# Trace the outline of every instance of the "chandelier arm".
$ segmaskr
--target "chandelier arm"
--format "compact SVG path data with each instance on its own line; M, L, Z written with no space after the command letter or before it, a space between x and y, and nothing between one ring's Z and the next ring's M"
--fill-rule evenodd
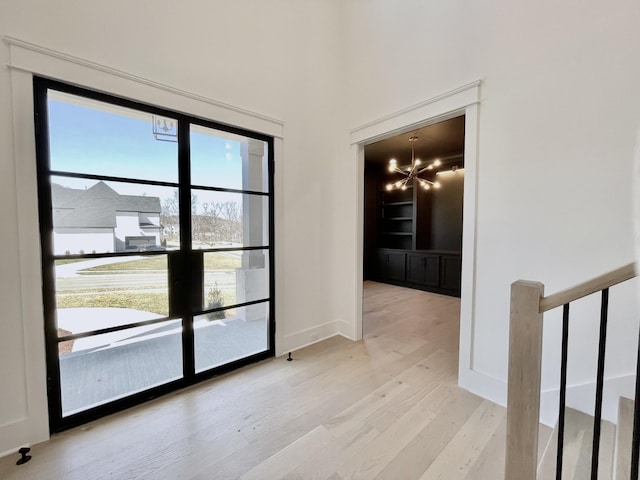
M414 177L419 181L425 182L431 185L435 185L435 182L432 181L424 178L418 177Z
M406 185L409 179L406 172L398 169L393 173L398 173L403 175L404 176L400 179L396 179L389 182L390 186L391 184L391 189L396 189L401 188L401 187ZM400 185L396 186L397 183L400 183Z
M419 138L414 134L409 140L411 143L411 164L409 168L405 167L402 169L398 167L395 160L390 161L389 168L390 173L399 174L403 176L400 180L397 179L387 185L388 190L395 189L406 189L411 181L419 183L424 186L428 185L437 188L441 185L436 181L429 180L425 178L421 178L420 175L428 171L433 171L434 166L439 166L441 162L437 161L423 168L419 168L420 162L415 159L415 143Z
M417 172L417 175L419 175L425 172L426 171L431 171L433 170L433 166L430 170L429 166L427 166L421 169Z

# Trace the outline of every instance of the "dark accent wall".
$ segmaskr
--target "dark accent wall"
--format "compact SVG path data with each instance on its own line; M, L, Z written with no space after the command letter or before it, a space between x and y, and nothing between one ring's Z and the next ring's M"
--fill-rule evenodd
M462 237L464 174L464 169L453 174L439 175L438 180L442 185L441 189L426 191L417 188L415 201L417 210L415 227L417 238L415 249L420 250L436 250L461 251L462 245ZM365 163L364 188L364 275L365 279L374 277L375 249L385 247L379 241L381 228L380 217L381 192L384 186L385 178L385 173L378 164L370 163Z
M440 189L432 194L431 222L431 234L430 249L441 250L461 251L462 247L463 198L464 175L463 171L454 174L440 175L438 180L443 185Z
M448 294L459 295L460 287L460 254L462 247L462 238L464 170L436 176L442 188L425 191L417 186L403 191L386 192L383 186L390 180L387 172L376 162L365 163L364 187L364 225L363 278Z
M378 239L380 228L380 197L381 169L378 164L365 163L364 186L364 221L363 274L364 280L375 278L375 262L376 250L378 247Z

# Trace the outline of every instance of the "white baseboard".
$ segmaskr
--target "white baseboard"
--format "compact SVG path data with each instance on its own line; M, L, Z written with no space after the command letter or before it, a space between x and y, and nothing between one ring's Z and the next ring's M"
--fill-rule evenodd
M27 444L21 445L17 447L11 449L4 452L0 452L0 458L2 458L6 456L12 455L17 453L19 449L24 447L31 448L32 445L29 443Z
M602 419L617 424L618 406L618 400L620 396L633 399L635 395L635 374L627 374L605 379L603 391ZM569 407L590 415L594 414L595 393L596 381L567 387L566 404ZM553 427L557 421L558 413L559 389L541 392L541 422Z
M505 381L471 369L460 368L458 374L458 383L459 387L502 406L506 406L507 392L507 385Z
M342 335L349 339L349 335L345 335L342 331L343 326L342 324L347 322L337 321L332 321L313 327L301 330L292 334L286 334L283 338L283 343L276 353L279 356L298 350L336 335Z
M460 387L481 397L506 407L507 393L507 386L506 382L474 370L466 369L460 369L458 382ZM602 412L602 419L613 423L617 423L618 407L618 400L620 396L633 399L635 394L635 374L629 374L611 378L605 379ZM583 384L568 386L566 406L590 415L594 414L595 390L595 381ZM540 422L553 428L557 422L558 412L559 389L542 391L540 401Z
M355 326L350 322L342 320L337 320L336 323L337 323L338 333L343 336L353 341L358 341L356 330L355 332Z

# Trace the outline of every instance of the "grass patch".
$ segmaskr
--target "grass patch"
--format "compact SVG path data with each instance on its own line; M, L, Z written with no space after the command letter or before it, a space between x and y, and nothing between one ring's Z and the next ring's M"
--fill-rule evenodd
M241 259L239 256L222 253L205 253L203 261L204 263L204 270L226 270L240 268L241 266Z
M59 260L55 260L55 266L63 265L68 264L76 263L86 261L86 259L63 259Z
M159 290L160 288L156 286L146 285L139 285L141 286L129 287L115 287L93 288L82 288L82 287L71 289L59 289L57 292L58 295L88 294L109 293L129 292L132 290Z
M62 294L57 296L56 300L58 309L67 308L127 308L155 313L164 316L168 316L168 296L166 293L152 292L137 292L129 293L125 291L115 291L103 292L85 291L80 294ZM229 290L221 289L221 293L223 302L222 306L233 305L236 301L235 290Z
M160 255L136 260L130 260L87 268L79 271L79 273L88 272L111 272L125 270L137 271L162 270L167 270L167 260L165 255ZM204 253L204 270L225 270L241 268L241 260L239 256L222 253Z
M167 270L167 262L165 254L136 260L126 260L121 262L108 264L83 269L78 273L89 272L99 272L108 271L108 272L120 270L135 270L139 271L158 270Z
M164 316L168 316L168 297L166 293L134 293L118 292L116 293L106 293L75 295L61 295L57 297L57 308L130 308L154 313Z

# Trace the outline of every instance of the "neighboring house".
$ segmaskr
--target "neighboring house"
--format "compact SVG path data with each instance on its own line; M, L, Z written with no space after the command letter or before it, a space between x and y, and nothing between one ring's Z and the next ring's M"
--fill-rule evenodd
M162 238L162 228L160 224L160 201L159 197L124 195L119 194L103 182L99 182L86 190L66 188L57 184L52 184L52 198L54 233L54 250L56 255L102 252L126 251L148 245L160 245Z

